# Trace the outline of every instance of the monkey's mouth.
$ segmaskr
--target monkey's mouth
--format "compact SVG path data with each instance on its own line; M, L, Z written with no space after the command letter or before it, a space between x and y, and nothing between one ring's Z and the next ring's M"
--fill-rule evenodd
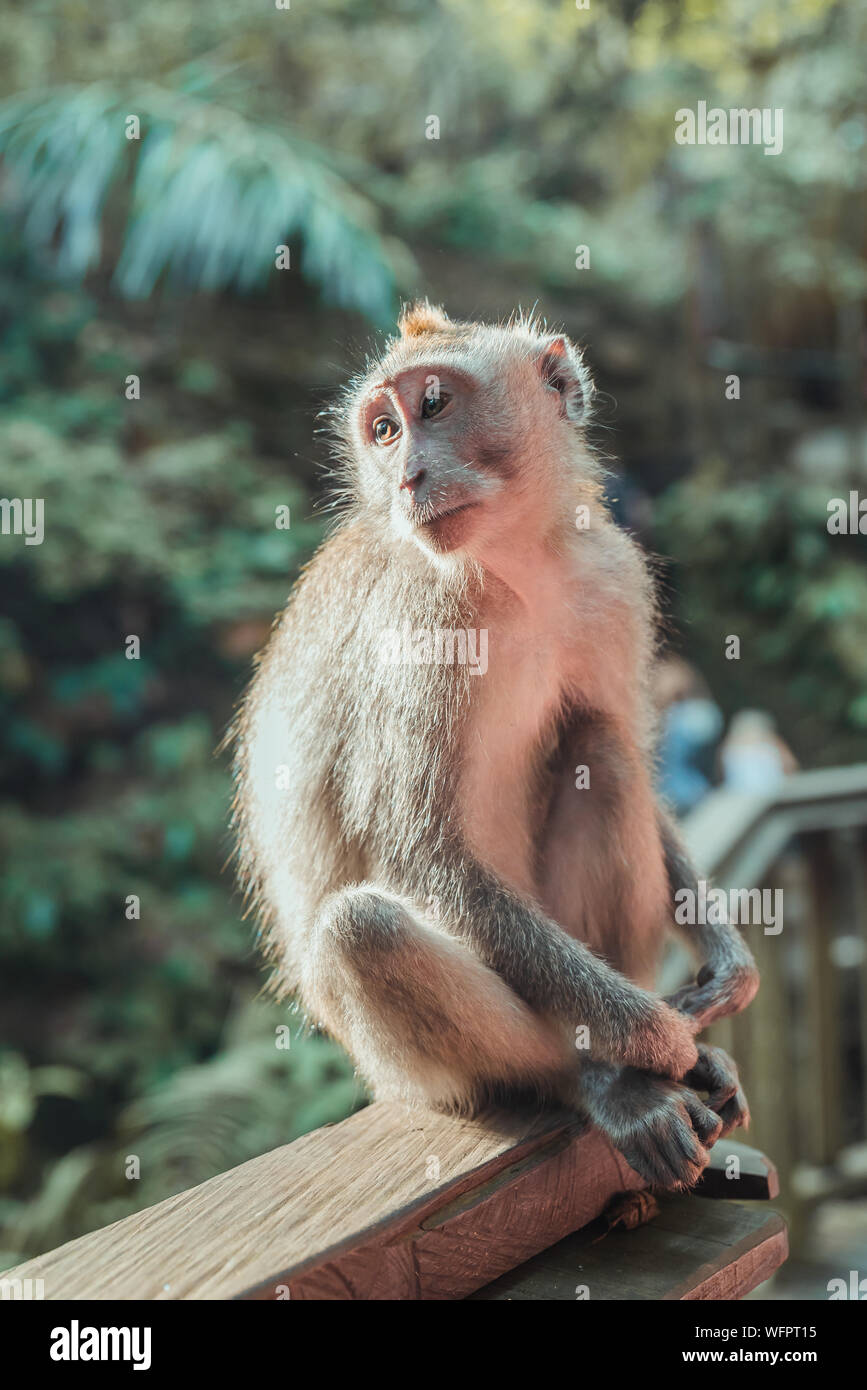
M419 514L415 521L416 526L421 529L438 528L445 525L457 517L476 507L478 503L474 501L465 501L443 509L427 514L427 509L421 509Z
M441 552L446 552L459 548L469 540L473 529L470 516L480 505L478 498L460 501L447 502L437 505L429 501L422 505L401 508L415 535L417 541L428 548Z

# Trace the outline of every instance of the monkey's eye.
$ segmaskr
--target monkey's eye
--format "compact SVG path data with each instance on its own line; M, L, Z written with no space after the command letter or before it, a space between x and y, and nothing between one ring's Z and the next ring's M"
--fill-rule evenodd
M397 438L401 432L399 423L389 416L379 416L373 423L372 430L375 441L379 444L389 444Z
M431 419L440 413L448 402L451 396L441 390L437 395L431 394L425 397L422 402L420 415L422 419Z

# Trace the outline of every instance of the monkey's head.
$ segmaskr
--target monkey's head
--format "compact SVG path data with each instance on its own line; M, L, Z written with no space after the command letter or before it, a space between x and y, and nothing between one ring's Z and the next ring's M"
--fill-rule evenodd
M432 556L465 555L481 562L505 546L551 534L562 524L574 526L575 504L597 490L600 470L583 441L583 428L594 386L577 350L564 336L546 333L527 319L494 326L455 322L425 301L406 307L399 320L399 334L388 343L383 357L349 388L342 413L341 432L351 493L357 506L390 534L410 537Z

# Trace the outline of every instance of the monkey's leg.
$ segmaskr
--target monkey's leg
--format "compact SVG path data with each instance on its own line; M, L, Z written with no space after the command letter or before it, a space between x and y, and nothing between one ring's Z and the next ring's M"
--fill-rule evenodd
M540 1018L462 943L433 928L403 900L365 885L348 887L325 901L315 920L302 978L302 997L311 1014L343 1043L378 1097L420 1101L439 1109L470 1110L501 1086L529 1088L542 1094L558 1092L557 1080L576 1059L565 1032Z
M455 855L444 867L437 894L448 907L455 933L537 1016L558 1020L574 1040L576 1027L587 1027L592 1056L679 1079L696 1064L695 1022L619 973L585 945L571 937L529 901L523 899L467 853Z
M688 1087L655 1075L628 1067L621 1068L590 1060L582 1067L579 1084L580 1103L592 1121L604 1132L633 1168L654 1187L680 1188L693 1186L710 1159L709 1148L723 1131L723 1119Z
M539 823L539 901L517 894L463 842L447 845L438 853L437 881L431 885L446 907L454 932L539 1015L555 1016L571 1029L586 1025L593 1057L679 1079L696 1064L696 1022L646 989L670 917L668 887L649 774L637 750L630 748L609 719L584 711L576 713L548 767L547 814ZM587 763L591 773L589 790L575 789L575 763ZM414 865L406 863L410 883Z
M717 1019L740 1012L751 1002L759 987L759 976L752 955L739 931L729 923L708 923L678 928L704 961L695 981L677 991L667 1002L694 1018L701 1030ZM680 890L687 889L695 895L698 891L698 877L671 817L665 809L659 807L659 821L672 897Z

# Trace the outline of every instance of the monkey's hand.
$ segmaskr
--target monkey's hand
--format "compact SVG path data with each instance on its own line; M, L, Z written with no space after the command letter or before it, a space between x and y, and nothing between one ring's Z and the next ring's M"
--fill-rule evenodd
M734 1061L723 1049L699 1043L698 1048L699 1057L697 1064L684 1078L685 1084L694 1090L708 1094L706 1105L720 1117L722 1124L720 1137L725 1137L735 1128L740 1126L747 1128L750 1122L750 1114L747 1100L739 1082L738 1070Z
M674 1082L630 1068L619 1069L591 1062L581 1071L581 1103L591 1119L608 1137L634 1170L653 1187L680 1189L694 1185L709 1162L709 1149L721 1132L723 1123L720 1117L691 1090Z
M759 974L749 954L745 958L727 962L717 967L710 963L702 967L695 981L685 986L666 998L666 1003L692 1018L696 1025L696 1031L700 1031L716 1020L741 1011L751 1002L759 987Z
M648 995L646 1007L617 1050L617 1060L625 1065L677 1080L681 1079L697 1064L699 1055L695 1039L697 1028L695 1020L673 1008L666 1002Z

